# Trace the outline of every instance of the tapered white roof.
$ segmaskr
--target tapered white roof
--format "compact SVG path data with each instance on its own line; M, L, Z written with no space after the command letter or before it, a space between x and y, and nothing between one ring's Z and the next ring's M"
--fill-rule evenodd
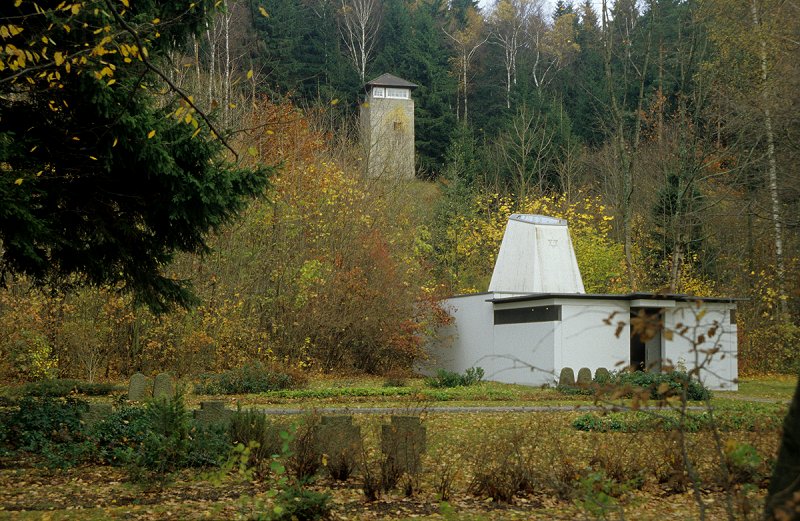
M520 294L531 293L585 293L577 261L565 220L546 216L530 214L512 214L509 219L497 258L489 288L489 292L504 292Z

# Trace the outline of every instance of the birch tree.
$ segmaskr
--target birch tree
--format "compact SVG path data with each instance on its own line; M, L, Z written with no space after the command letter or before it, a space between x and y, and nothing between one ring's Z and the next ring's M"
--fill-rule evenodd
M556 76L558 72L565 68L575 57L580 50L580 46L576 42L575 20L576 14L565 14L558 17L551 28L547 25L539 8L535 14L529 17L528 28L527 32L532 55L531 75L536 88L540 90L549 85Z
M798 221L786 212L785 204L798 193L790 167L796 162L796 143L799 70L797 56L800 49L797 3L778 0L750 0L743 2L728 0L707 0L702 3L703 14L707 17L710 37L717 47L714 57L708 64L708 73L713 74L718 97L725 100L719 104L719 132L723 145L731 140L729 136L744 135L748 138L736 147L744 162L743 168L753 177L749 216L754 221L765 220L770 231L779 314L782 320L789 319L789 286L793 279L787 276L787 240L793 237L785 232Z
M347 50L351 62L358 72L361 82L365 83L367 66L372 59L380 28L380 0L341 0L341 8L339 14L339 27L340 33Z
M534 14L541 16L541 5L540 0L499 0L496 4L491 16L492 34L492 43L501 47L504 52L506 103L506 108L511 109L510 95L513 86L517 84L517 54L525 46L525 32L529 22L529 18Z
M457 53L454 63L458 79L457 102L456 115L458 121L468 122L468 98L470 78L470 66L479 48L489 40L490 35L485 32L483 19L475 9L470 7L466 12L467 21L463 28L458 30L443 30L453 43ZM463 118L461 110L463 102Z

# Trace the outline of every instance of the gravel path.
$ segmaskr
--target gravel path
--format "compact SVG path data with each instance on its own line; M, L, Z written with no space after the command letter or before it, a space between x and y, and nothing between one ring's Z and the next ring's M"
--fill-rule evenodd
M431 414L458 414L481 413L528 413L551 412L581 412L606 410L615 411L625 409L616 407L581 406L567 405L555 406L466 406L412 407L365 407L361 408L347 407L304 408L274 408L258 409L265 414L272 415L295 415L313 412L324 415L341 414L389 415L426 413ZM658 407L642 407L641 410L658 410L663 409ZM688 410L702 410L705 408L692 406Z

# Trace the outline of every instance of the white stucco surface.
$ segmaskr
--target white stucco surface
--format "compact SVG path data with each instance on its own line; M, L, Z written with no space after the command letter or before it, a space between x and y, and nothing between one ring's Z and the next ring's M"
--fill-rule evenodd
M672 341L665 341L664 357L674 365L689 369L701 366L699 378L708 388L720 390L737 390L738 364L737 326L731 323L731 311L736 305L723 303L682 303L674 308L666 310L664 321L664 329L673 332Z
M548 217L525 214L513 214L507 223L489 287L489 291L524 293L584 293L584 288L566 222Z
M727 303L697 303L668 300L645 302L622 299L595 299L560 297L490 303L491 298L508 297L504 294L485 293L448 299L444 304L454 317L453 324L440 331L439 340L429 348L431 359L419 369L431 375L439 368L462 372L471 367L483 367L487 380L528 385L555 384L562 368L569 367L576 372L584 366L594 372L599 368L619 371L631 364L630 312L632 303L663 310L665 332L660 332L645 344L646 365L652 370L671 364L689 370L701 364L700 378L707 387L717 390L736 390L735 379L738 373L737 360L736 326L730 322L730 311L736 305ZM561 320L504 324L494 324L494 311L531 308L560 305ZM708 338L695 349L691 339L697 340L701 334ZM682 335L678 333L685 325L690 329ZM717 323L713 338L708 332ZM708 350L718 348L718 352L711 354Z
M605 368L611 371L626 367L630 361L630 347L629 308L626 301L561 299L556 302L562 305L563 336L562 341L563 348L556 355L556 376L560 373L561 367L572 367L577 375L579 368L586 367L594 373L599 368ZM623 322L619 335L616 334L619 322Z

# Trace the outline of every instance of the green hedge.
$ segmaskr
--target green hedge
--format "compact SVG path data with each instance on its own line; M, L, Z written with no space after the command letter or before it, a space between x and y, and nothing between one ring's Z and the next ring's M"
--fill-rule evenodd
M198 394L216 395L221 394L242 394L259 393L296 388L304 384L296 376L268 368L258 363L252 365L230 370L220 374L208 375L203 375L194 390Z

